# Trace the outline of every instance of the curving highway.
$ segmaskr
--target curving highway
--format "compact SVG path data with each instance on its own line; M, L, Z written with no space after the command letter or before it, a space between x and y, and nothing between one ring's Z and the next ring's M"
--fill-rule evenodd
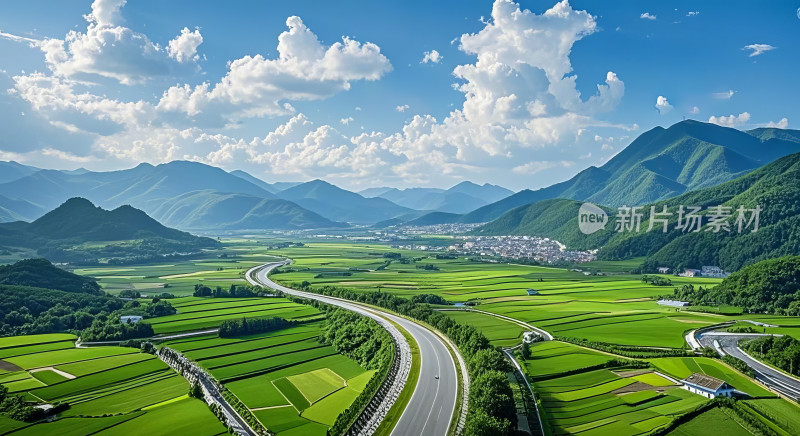
M753 371L756 379L766 385L773 390L796 401L800 401L800 380L770 366L765 364L751 356L738 346L739 341L743 339L751 339L755 336L765 336L762 334L750 334L719 332L709 332L700 334L699 339L700 344L704 346L713 347L720 355L729 354L745 362Z
M419 346L421 361L419 378L411 398L391 434L395 436L443 436L447 434L453 417L458 388L456 364L443 339L428 329L406 319L384 311L347 300L292 289L273 282L267 275L274 268L285 265L289 261L265 264L251 269L246 273L247 281L254 285L266 286L288 294L316 300L343 308L384 322L388 320L400 325L409 332Z

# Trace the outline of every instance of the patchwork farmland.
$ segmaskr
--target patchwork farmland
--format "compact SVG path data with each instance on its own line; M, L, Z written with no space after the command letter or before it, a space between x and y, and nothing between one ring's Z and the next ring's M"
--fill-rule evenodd
M272 277L285 285L308 282L312 288L335 286L362 292L382 291L409 298L426 293L440 296L456 306L443 313L480 329L494 346L519 347L525 328L514 320L549 331L558 340L530 345L530 357L515 356L538 394L545 428L553 434L616 435L645 434L668 427L678 417L706 405L708 400L680 388L673 382L696 372L722 379L753 399L745 401L758 416L775 423L778 415L784 417L777 433L788 434L800 427L800 409L747 376L716 359L688 356L684 336L688 331L729 321L745 320L765 322L779 327L763 327L773 333L797 335L798 318L761 315L728 315L659 306L655 300L682 285L714 286L720 279L661 276L671 281L669 286L654 286L629 272L638 262L595 262L581 265L577 270L538 266L477 262L464 257L438 256L429 252L393 249L382 245L361 245L333 242L316 242L269 252L293 259L293 264ZM721 412L712 409L695 419L718 419ZM677 427L676 432L698 420ZM536 295L528 295L528 289L536 289ZM748 321L736 326L753 326ZM474 308L489 314L470 311Z
M290 302L284 298L212 298L184 297L170 300L179 313L148 320L157 334L169 335L213 329L225 320L247 317L279 317L300 322L295 326L277 331L233 338L219 338L216 333L175 339L159 344L179 351L197 362L244 403L267 428L280 435L325 435L341 412L345 410L365 388L373 374L318 340L325 322L324 315L313 307ZM153 434L164 433L159 427L168 416L170 434L177 431L201 435L227 434L224 427L204 403L188 396L189 383L156 357L133 348L110 346L75 348L76 336L68 333L0 338L0 383L6 387L11 395L20 394L30 401L49 404L68 403L70 407L60 413L58 421L33 425L0 416L0 432L17 435L46 434L52 428L65 435L100 434L137 434L144 429Z
M718 360L688 355L683 336L687 331L728 321L738 321L733 327L751 326L753 320L777 326L762 328L774 333L796 335L797 318L761 315L726 315L658 306L653 299L681 285L712 286L720 280L671 277L672 286L654 286L629 273L632 263L599 262L581 265L581 271L538 266L476 262L465 258L440 258L422 251L400 251L387 246L316 242L268 251L266 243L241 240L226 242L227 256L130 267L96 267L79 272L96 275L106 290L115 293L125 289L183 295L169 300L179 313L148 320L158 335L173 335L213 329L226 319L278 316L302 323L276 332L221 339L215 334L175 338L162 343L196 361L247 407L266 428L280 435L324 435L375 375L318 340L325 318L318 310L280 298L203 298L189 296L197 283L225 288L242 284L242 273L249 267L286 255L295 261L272 278L288 285L309 281L311 287L336 286L363 292L381 291L407 297L423 294L437 294L456 306L435 306L454 319L480 329L494 346L517 349L513 353L536 393L545 429L552 434L634 435L663 430L682 415L708 406L707 400L680 388L673 382L696 372L726 380L752 398L742 402L755 415L777 425L777 434L795 434L800 425L796 406L780 398L759 383ZM205 404L189 397L187 382L150 355L125 347L74 348L75 335L63 334L4 338L0 350L0 383L36 402L66 401L71 405L55 423L30 425L0 417L0 430L14 434L36 434L56 426L65 434L83 434L84 428L104 434L143 427L156 433L154 419L174 413L191 417L177 427L192 434L218 434L225 431ZM527 322L554 335L557 340L532 344L527 359L518 351ZM726 417L726 409L708 409L674 429L675 434ZM516 385L515 400L524 401L525 383ZM673 354L659 358L659 349ZM527 289L537 289L537 295L528 295ZM402 260L388 254L401 252ZM624 354L643 352L639 358Z
M323 322L313 322L269 333L235 338L202 337L173 341L166 344L198 363L242 401L267 428L280 435L325 435L328 427L332 426L339 414L347 408L362 391L375 371L366 371L355 362L339 354L333 347L321 345L317 339L321 332Z
M214 435L228 433L204 404L187 396L189 385L184 379L153 355L141 353L137 349L117 347L74 348L75 335L48 334L19 337L0 338L0 354L2 358L1 383L8 388L10 394L21 394L31 401L50 403L69 403L70 407L60 414L60 419L51 423L29 424L0 416L0 430L5 434L21 435L50 434L70 435L99 434L122 434L126 431L148 431L154 434L163 431L164 417L172 417L169 422L170 429L177 429L194 434Z

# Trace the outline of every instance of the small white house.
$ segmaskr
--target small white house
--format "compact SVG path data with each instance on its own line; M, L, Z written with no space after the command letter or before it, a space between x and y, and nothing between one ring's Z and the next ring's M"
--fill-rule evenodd
M685 269L684 272L680 273L679 276L686 277L695 277L700 276L701 272L700 270L694 269Z
M665 274L669 273L670 269L669 267L660 267L659 266L658 271L661 274Z
M527 289L527 295L531 296L532 295L539 295L539 291L534 289Z
M712 399L718 396L732 397L734 389L724 381L704 374L695 373L680 381L683 383L683 388L693 393Z
M121 323L136 323L142 320L143 318L142 316L138 316L130 315L128 316L121 316L120 319Z
M537 342L542 340L542 337L538 334L537 333L532 331L527 331L529 332L523 332L523 342L526 343L532 343Z

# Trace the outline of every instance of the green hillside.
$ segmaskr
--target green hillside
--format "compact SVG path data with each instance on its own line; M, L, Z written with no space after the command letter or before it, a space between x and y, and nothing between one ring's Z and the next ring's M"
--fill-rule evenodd
M71 198L57 208L31 223L17 222L0 224L0 245L36 249L39 255L53 261L66 262L92 263L101 258L118 260L196 252L204 248L215 247L220 244L213 239L201 237L163 226L142 211L129 206L122 206L110 211L95 206L88 200L81 198Z
M639 232L615 232L616 209L607 209L609 223L605 229L588 236L580 233L578 223L578 209L581 203L573 200L547 200L514 209L495 220L472 232L481 235L532 235L553 238L574 249L599 249L598 258L602 260L616 260L648 256L643 268L652 273L659 265L674 268L698 268L704 265L717 265L731 271L761 260L800 253L800 157L800 153L784 157L746 175L714 187L696 190L664 201L643 205L641 211L644 215ZM760 214L758 231L752 234L749 230L713 233L706 226L698 232L686 233L675 228L677 221L677 210L680 205L709 207L718 205L731 207L734 216L728 220L733 224L736 209L740 206L751 209L759 205L764 209ZM650 224L648 217L652 205L659 212L666 205L672 213L666 234L661 223L654 222L654 231L647 231Z
M462 216L459 221L468 223L487 222L516 207L552 198L564 198L611 206L640 205L659 201L694 190L717 185L740 176L780 157L800 151L800 131L763 128L748 132L690 120L675 124L667 129L657 127L639 136L627 147L601 167L589 167L567 181L534 191L524 190L494 203L482 207Z
M280 198L290 201L331 220L356 223L367 223L372 224L412 212L413 210L396 204L386 199L378 197L366 198L358 194L343 189L321 180L314 180L283 190L277 194Z
M56 267L46 259L25 259L9 265L0 265L0 284L52 289L68 292L78 292L98 295L102 293L98 284L94 278L74 274Z
M676 297L691 302L695 305L714 305L725 304L741 307L748 311L759 312L777 313L783 315L796 316L800 315L800 262L800 256L789 256L780 258L765 260L745 267L725 279L718 285L712 288L684 288L675 290Z
M731 271L761 260L800 253L800 184L800 154L794 154L780 159L744 176L721 185L688 193L654 205L659 211L665 203L673 211L680 205L691 205L707 207L720 205L729 206L734 210L741 206L751 209L758 205L762 207L758 231L753 233L748 230L717 233L706 231L707 227L698 232L684 233L675 229L676 217L671 218L668 232L621 233L612 236L598 254L600 259L615 259L640 256L649 256L644 269L653 270L658 266L667 266L677 268L717 265Z

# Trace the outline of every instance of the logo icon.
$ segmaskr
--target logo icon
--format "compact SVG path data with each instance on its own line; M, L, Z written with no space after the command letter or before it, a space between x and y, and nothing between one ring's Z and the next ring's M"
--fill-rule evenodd
M582 204L578 212L579 228L581 232L587 235L592 234L600 230L604 229L608 221L608 217L605 211L596 205L587 202Z

